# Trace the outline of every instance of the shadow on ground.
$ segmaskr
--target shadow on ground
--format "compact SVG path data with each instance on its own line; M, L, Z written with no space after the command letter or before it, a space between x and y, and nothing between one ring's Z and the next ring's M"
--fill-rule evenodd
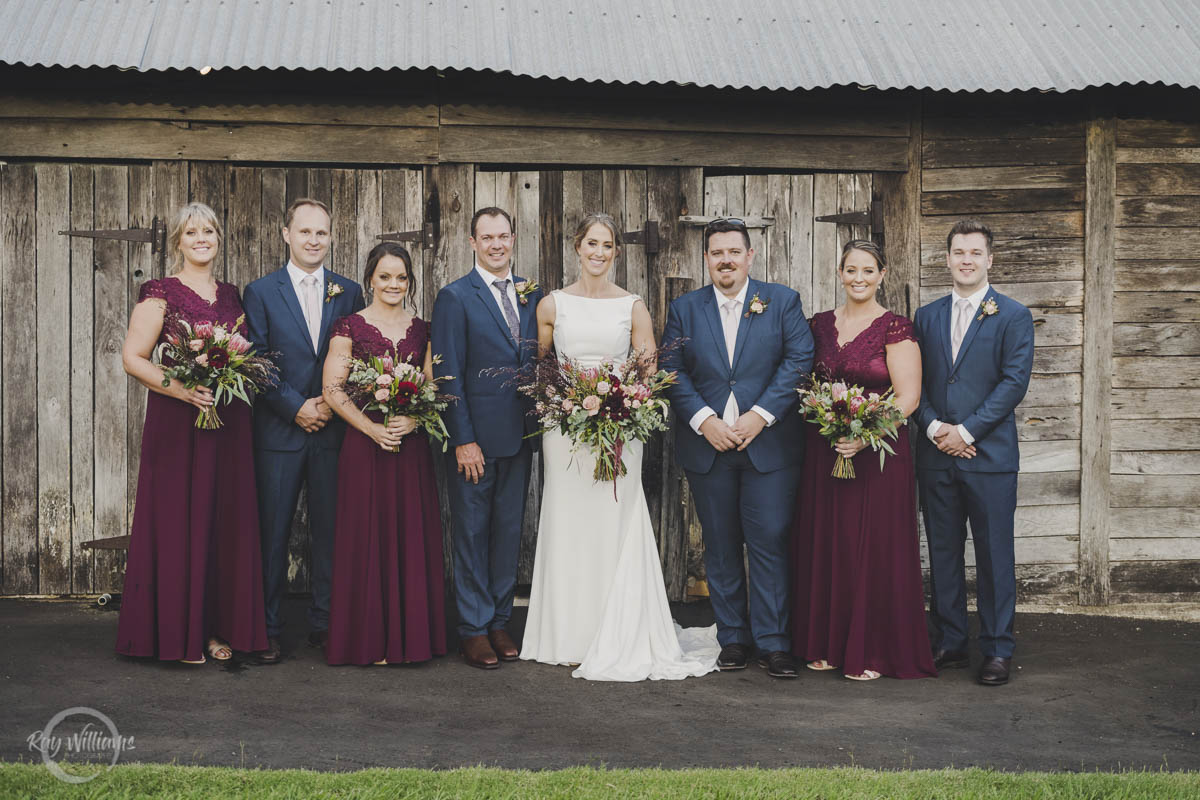
M118 615L82 601L0 600L0 709L0 761L37 760L26 739L64 708L85 705L107 714L136 745L128 760L206 765L341 770L380 766L441 768L475 765L541 769L583 765L689 767L855 765L874 768L990 767L1007 770L1200 769L1200 624L1026 613L1017 619L1018 653L1014 680L1006 687L984 688L974 683L974 670L950 670L937 679L859 683L805 669L799 681L772 680L757 668L677 682L606 684L573 680L568 669L520 662L489 672L474 670L452 655L418 666L330 668L305 642L303 599L289 601L284 663L269 667L245 663L192 667L119 657L113 651ZM683 624L708 624L712 615L706 604L676 608ZM519 608L514 633L524 624L524 610Z

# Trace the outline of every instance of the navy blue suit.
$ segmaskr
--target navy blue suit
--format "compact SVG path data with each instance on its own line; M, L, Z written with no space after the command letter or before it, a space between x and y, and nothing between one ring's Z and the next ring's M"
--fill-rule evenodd
M975 548L981 650L985 656L1012 657L1016 589L1013 533L1019 456L1014 410L1026 394L1031 376L1034 350L1034 332L1031 312L1018 302L989 288L961 343L957 359L952 359L950 332L952 305L951 294L918 309L913 322L922 349L923 377L921 401L915 415L918 471L930 559L933 619L940 635L940 649L965 651L968 638L964 553L968 519ZM975 456L969 459L950 456L939 451L925 433L934 419L952 425L962 424L974 438ZM990 300L996 303L997 313L987 316L983 306Z
M283 626L280 605L287 586L288 558L287 544L301 487L307 484L307 506L311 544L310 577L313 598L308 617L312 630L327 630L337 489L337 460L346 425L336 415L318 433L306 433L294 420L305 400L323 395L322 374L332 322L364 308L362 292L358 283L325 270L319 348L315 351L297 294L285 267L248 284L242 296L250 338L258 352L271 354L280 370L280 383L256 403L254 426L255 461L261 528L267 634L278 637ZM329 286L341 286L342 293L329 297Z
M529 295L527 303L517 303L520 338L514 341L491 288L474 269L440 290L434 304L431 335L432 349L443 360L434 366L435 376L448 377L443 390L459 398L444 416L452 448L474 442L480 446L485 459L484 475L476 485L459 474L453 448L446 455L447 483L453 527L454 582L461 638L476 636L504 627L511 615L533 445L523 437L534 429L534 421L527 418L528 403L516 391L512 374L486 374L488 369L516 370L536 355L536 306L542 295L540 289ZM515 284L522 280L511 274Z
M796 388L812 369L813 342L798 293L786 286L749 280L744 310L756 294L767 305L761 314L745 312L739 322L732 367L726 347L720 313L712 285L691 292L672 302L663 334L663 344L685 338L684 345L664 356L663 367L677 371L678 383L668 390L675 423L676 457L685 471L703 530L708 584L721 644L752 644L765 652L790 651L788 572L788 540L804 447ZM743 415L757 404L776 418L774 424L764 429L744 451L719 453L688 425L692 417L707 405L720 417L732 392ZM749 598L743 558L743 544L749 556Z

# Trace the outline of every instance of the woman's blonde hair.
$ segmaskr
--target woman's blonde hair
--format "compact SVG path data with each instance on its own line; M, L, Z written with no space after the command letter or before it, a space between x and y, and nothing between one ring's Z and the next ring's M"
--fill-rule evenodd
M578 251L589 229L594 225L599 224L609 229L613 237L614 247L620 250L621 234L617 221L610 215L602 212L595 212L585 216L576 230L574 237L574 249Z
M223 236L220 223L214 210L208 205L198 202L191 202L179 209L174 218L168 230L167 251L171 258L169 269L170 274L177 274L183 268L183 258L180 248L181 237L189 221L194 220L211 225L216 232L218 243L218 249L223 243Z

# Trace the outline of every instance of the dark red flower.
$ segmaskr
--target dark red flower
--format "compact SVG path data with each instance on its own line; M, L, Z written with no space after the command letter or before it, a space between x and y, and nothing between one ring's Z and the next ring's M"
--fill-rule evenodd
M214 346L207 351L209 366L215 369L221 369L228 365L229 361L229 355L227 351L220 347Z
M412 399L419 392L419 388L415 383L408 381L402 381L397 384L393 397L399 405L406 405L410 403Z

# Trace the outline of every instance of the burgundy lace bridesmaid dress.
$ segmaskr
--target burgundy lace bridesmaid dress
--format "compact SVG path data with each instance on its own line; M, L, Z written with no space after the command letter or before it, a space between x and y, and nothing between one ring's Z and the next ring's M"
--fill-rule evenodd
M792 539L793 603L792 625L794 653L807 661L824 660L848 675L858 675L869 669L896 678L935 677L925 618L915 499L915 479L907 427L903 425L881 472L877 454L868 448L853 457L856 478L848 480L831 477L836 453L811 424L805 424L806 454ZM886 345L915 338L910 320L887 311L844 347L839 347L833 311L817 313L810 322L815 344L814 371L881 394L892 387L886 361Z
M329 633L326 654L328 664L368 664L385 659L390 663L423 661L446 652L442 530L433 461L428 437L420 431L405 436L397 453L385 452L375 441L352 427L348 427L340 454ZM429 339L429 323L416 317L403 338L395 344L357 313L336 321L330 335L351 338L353 358L388 355L423 365ZM383 420L379 412L368 412L377 421Z
M221 429L196 429L197 408L182 401L154 392L148 392L135 507L118 628L117 652L128 656L155 656L162 660L201 660L208 638L216 636L238 651L256 651L267 647L250 406L236 399L220 406ZM216 300L210 304L175 277L144 282L138 302L155 297L166 301L168 314L176 314L191 324L207 320L232 327L244 312L235 286L218 282Z

